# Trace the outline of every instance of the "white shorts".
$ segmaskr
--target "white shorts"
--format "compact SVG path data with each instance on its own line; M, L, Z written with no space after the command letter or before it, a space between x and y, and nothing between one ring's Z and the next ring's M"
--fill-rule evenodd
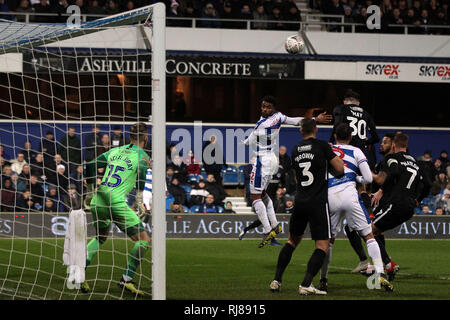
M252 170L250 176L250 194L260 194L267 189L269 183L272 178L272 176L278 172L279 165L279 161L276 155L273 152L257 157L255 162L252 166Z
M362 201L359 198L357 191L353 185L350 185L345 188L340 188L337 190L333 190L334 188L329 189L328 194L328 200L330 212L331 228L332 237L335 237L342 229L344 219L346 219L346 223L351 231L355 230L363 237L372 232L371 221Z

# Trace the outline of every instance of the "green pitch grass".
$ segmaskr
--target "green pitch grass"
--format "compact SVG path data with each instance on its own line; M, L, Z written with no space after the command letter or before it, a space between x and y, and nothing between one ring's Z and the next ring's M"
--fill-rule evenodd
M211 240L169 239L167 243L167 299L202 300L263 300L336 299L450 299L450 270L447 265L450 260L449 240L387 240L387 249L400 266L400 270L394 282L394 292L366 289L366 277L349 273L357 265L358 260L347 240L337 240L333 248L333 257L329 274L329 294L325 297L300 297L297 290L306 269L306 265L314 247L312 240L304 240L296 250L283 278L282 292L276 293L269 292L268 287L273 277L280 247L267 246L261 249L257 247L259 240ZM63 240L19 240L1 239L0 244L0 299L105 299L136 299L132 295L119 289L116 284L122 273L127 259L126 250L132 249L132 242L119 239L110 240L103 246L98 258L94 259L86 274L87 280L93 291L90 295L67 289L65 283L66 267L62 265ZM151 284L149 275L151 271L151 252L147 252L146 259L143 263L135 279L141 290L148 293L147 298L150 299ZM314 284L320 279L317 275Z

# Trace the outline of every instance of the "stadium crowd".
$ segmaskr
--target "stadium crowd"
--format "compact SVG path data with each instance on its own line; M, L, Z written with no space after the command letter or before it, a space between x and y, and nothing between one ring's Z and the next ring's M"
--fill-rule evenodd
M91 15L86 20L93 20L105 15L115 14L157 2L165 2L167 10L167 26L192 27L192 18L197 18L196 27L211 28L221 28L244 29L248 27L246 21L255 21L250 24L251 29L292 30L299 30L299 21L302 21L301 14L295 0L167 0L163 1L127 0L0 0L0 18L25 22L25 16L8 14L8 12L32 13L36 14L29 19L33 22L54 23L63 22L67 20L66 12L69 5L78 5L81 9L81 14ZM404 33L403 29L391 25L416 25L408 30L409 34L450 34L450 28L427 28L427 25L448 26L448 0L309 0L311 9L326 14L344 16L344 23L356 23L365 24L356 27L355 32L371 32L365 25L369 15L366 9L372 5L378 5L381 10L381 29L374 32L393 33ZM326 26L328 31L342 31L339 25L330 24ZM323 20L330 22L341 21L341 19L328 17ZM351 26L344 26L344 32L351 32ZM38 14L51 14L58 14L53 16ZM247 20L245 21L229 21L231 20Z
M381 32L386 33L404 33L403 28L395 27L391 25L415 25L416 27L409 28L408 34L450 34L450 29L446 28L427 28L428 25L444 26L448 26L449 22L448 17L448 0L310 0L310 5L312 9L316 9L325 14L336 14L344 16L344 22L349 23L360 23L365 24L369 16L367 8L372 5L379 5L381 12ZM370 30L364 26L360 26L356 28L356 32L370 32ZM340 31L340 27L336 26L330 26L328 31ZM350 32L351 26L345 26L345 32ZM336 21L331 18L327 21Z
M0 164L1 184L0 203L2 212L66 212L73 208L85 207L84 201L87 191L83 165L111 148L127 144L129 138L123 134L119 126L114 126L111 133L102 132L99 126L93 126L92 131L84 137L83 145L73 126L68 129L67 135L56 142L53 131L48 131L36 146L27 140L20 150L15 151L15 155L7 154L0 144ZM191 152L183 159L176 148L175 144L168 143L166 157L167 211L173 213L191 212L198 213L234 213L232 203L225 200L228 195L224 181L227 167L235 167L234 163L227 165L222 154L211 154L217 159L223 159L218 163L208 164L199 162ZM418 163L425 168L433 183L430 195L422 201L420 207L416 208L416 214L450 214L450 163L446 149L442 150L438 157L433 158L430 150L417 158ZM279 149L279 169L270 182L267 192L273 201L276 213L292 213L295 197L295 181L291 160L286 148L282 145ZM251 163L239 168L242 172L245 196L248 206L251 206L249 186L251 167ZM98 168L96 184L100 183L104 172L104 168ZM133 206L135 202L135 194L129 197L129 205ZM203 151L210 144L218 143L212 138L203 147ZM144 149L151 155L150 142ZM222 148L211 148L217 152ZM256 160L252 157L251 162Z

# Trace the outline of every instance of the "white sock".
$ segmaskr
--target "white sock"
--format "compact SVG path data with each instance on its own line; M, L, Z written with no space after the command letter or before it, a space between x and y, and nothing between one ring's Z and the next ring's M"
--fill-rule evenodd
M384 273L383 263L382 260L380 251L379 246L375 239L372 238L367 241L366 244L369 256L370 256L374 265L375 271L377 273Z
M275 213L272 200L271 199L267 194L262 200L266 207L267 214L272 228L276 227L278 224Z
M271 226L270 226L267 214L267 210L262 200L258 199L253 202L252 205L256 213L264 228L264 233L269 233L271 230Z
M332 248L333 244L329 242L329 246L327 255L325 256L321 270L321 279L325 278L326 280L328 277L329 265L331 261L332 257Z

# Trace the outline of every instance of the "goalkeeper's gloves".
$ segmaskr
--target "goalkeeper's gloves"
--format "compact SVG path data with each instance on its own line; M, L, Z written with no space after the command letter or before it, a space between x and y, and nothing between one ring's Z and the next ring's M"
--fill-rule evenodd
M86 209L90 209L90 203L93 197L94 189L94 184L87 184L86 189L86 193L84 203L84 205Z
M150 209L147 209L144 203L142 203L138 205L139 214L138 215L142 222L146 224L150 222L151 216L151 206Z

